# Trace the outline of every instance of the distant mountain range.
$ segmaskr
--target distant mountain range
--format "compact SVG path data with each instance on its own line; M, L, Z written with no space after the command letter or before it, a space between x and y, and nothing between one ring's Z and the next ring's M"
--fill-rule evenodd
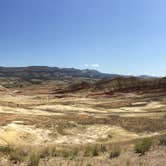
M0 77L7 78L18 78L26 80L33 79L52 80L57 80L72 79L77 78L90 79L94 79L113 78L119 77L123 75L114 74L102 73L96 70L92 70L88 69L83 70L72 68L60 68L56 67L38 66L31 66L27 67L0 67ZM142 78L152 78L154 77L148 76L139 76ZM130 77L128 76L123 76L124 77Z
M91 78L95 79L110 78L114 78L120 76L116 74L108 74L99 72L95 70L88 70L90 69L83 70L71 68L60 68L56 67L38 66L30 66L28 67L0 67L0 77L11 77L25 79L34 79L53 80L69 79L76 78Z

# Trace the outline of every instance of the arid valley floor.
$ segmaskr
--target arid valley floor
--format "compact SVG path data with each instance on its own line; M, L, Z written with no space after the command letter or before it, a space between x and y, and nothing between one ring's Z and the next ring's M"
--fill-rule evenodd
M91 94L88 90L82 90L65 93L57 93L56 86L58 82L52 81L48 81L38 85L34 85L16 88L7 88L1 87L0 96L0 164L2 166L18 165L22 166L27 165L32 165L39 161L40 166L166 166L166 146L160 145L160 138L166 134L166 91L155 91L147 93L137 92L117 92L113 94L100 95L96 93ZM134 147L136 143L144 138L151 138L153 143L149 150L143 156L135 152ZM114 157L110 157L110 152L118 150L118 155Z

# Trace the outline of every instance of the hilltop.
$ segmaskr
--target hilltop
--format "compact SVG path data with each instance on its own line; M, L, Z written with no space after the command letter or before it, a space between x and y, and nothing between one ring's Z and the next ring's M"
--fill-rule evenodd
M56 93L69 93L78 92L76 93L84 92L90 94L94 94L99 93L100 95L103 94L111 95L114 93L119 92L123 93L132 92L149 92L162 91L166 90L166 78L151 78L147 79L138 77L118 77L114 78L111 78L101 79L94 82L88 82L84 81L70 84L68 87L62 89L56 90Z

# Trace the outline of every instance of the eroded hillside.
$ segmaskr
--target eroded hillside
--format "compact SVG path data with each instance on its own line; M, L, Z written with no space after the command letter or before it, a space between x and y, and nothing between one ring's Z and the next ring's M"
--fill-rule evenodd
M117 164L125 160L125 164L129 162L138 166L141 161L146 164L150 158L154 158L153 152L158 153L162 156L165 152L163 147L154 148L151 152L147 153L147 158L141 157L134 152L132 147L135 142L146 137L158 140L159 136L166 134L166 103L165 78L159 79L150 79L148 80L135 78L126 78L106 79L95 82L88 82L74 83L63 81L45 81L40 84L32 84L20 87L15 87L5 88L2 86L0 93L0 143L2 147L8 146L17 147L23 147L38 154L45 153L42 150L50 146L55 148L55 156L46 153L45 156L40 158L40 165L44 166L47 162L50 165L59 164L68 165L85 165L89 164L96 165L110 165L110 163ZM112 146L117 146L124 147L128 149L125 153L122 149L120 157L115 159L109 159L109 154ZM87 147L98 147L97 155L86 154ZM13 160L10 160L10 152L6 161L3 154L0 164L13 163ZM22 161L16 161L16 165L22 164L26 165L28 162L28 153ZM161 158L157 159L162 163L166 161ZM107 149L103 154L102 150L103 146ZM71 161L71 153L76 155ZM77 155L73 151L77 148ZM156 166L156 162L150 164ZM132 155L133 159L128 161ZM153 145L156 147L156 143ZM82 159L82 164L80 162Z

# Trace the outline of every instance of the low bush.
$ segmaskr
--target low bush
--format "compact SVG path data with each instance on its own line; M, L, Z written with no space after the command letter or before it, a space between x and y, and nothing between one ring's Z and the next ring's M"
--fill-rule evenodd
M8 154L13 151L15 150L10 146L6 145L8 146L0 146L0 152L4 154Z
M71 159L73 159L77 156L79 152L77 148L76 148L72 150L71 153Z
M61 156L65 158L68 158L70 156L70 152L65 150L62 150L61 152Z
M87 157L91 155L92 148L88 146L85 148L84 155L84 157Z
M40 151L40 158L41 158L50 157L48 156L52 157L56 157L57 155L57 151L55 147L47 147L43 149Z
M145 138L139 142L135 145L134 149L136 153L140 153L140 155L144 155L146 151L147 152L149 150L152 144L152 140L149 138Z
M120 148L118 147L113 147L110 152L109 157L111 159L117 157L119 157L121 152Z
M84 157L93 156L98 156L99 150L97 147L98 146L90 147L92 146L88 146L88 148L87 146L84 152Z
M47 147L43 149L40 151L40 158L44 158L50 156L50 151L49 147Z
M166 146L166 134L165 136L161 136L160 139L160 145L162 145Z
M98 148L95 146L96 147L92 148L92 156L98 156Z
M100 149L102 153L106 152L107 150L106 146L101 144L101 145Z
M40 157L39 155L35 154L31 154L29 158L29 161L28 166L38 166L39 165Z

